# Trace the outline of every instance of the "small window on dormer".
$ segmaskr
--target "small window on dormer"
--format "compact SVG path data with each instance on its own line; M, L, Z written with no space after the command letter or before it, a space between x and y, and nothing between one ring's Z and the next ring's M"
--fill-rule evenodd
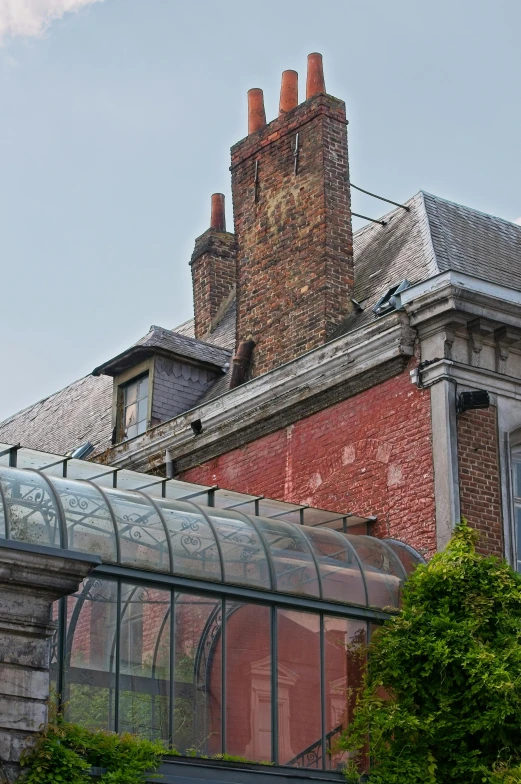
M149 379L148 372L138 378L134 379L126 384L121 388L122 392L122 440L128 440L146 431L147 427L148 413L148 401Z

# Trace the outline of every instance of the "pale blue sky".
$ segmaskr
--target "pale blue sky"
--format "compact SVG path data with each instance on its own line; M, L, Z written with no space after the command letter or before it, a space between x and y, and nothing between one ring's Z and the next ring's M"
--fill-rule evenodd
M171 328L193 315L188 262L195 237L208 227L211 192L226 192L228 226L233 226L229 187L229 147L246 134L246 89L261 86L265 91L268 120L276 115L281 71L298 69L304 87L306 54L311 51L323 52L327 91L347 101L352 182L400 202L422 189L512 220L521 215L520 127L521 3L517 0L256 0L102 0L52 22L42 37L30 35L51 0L28 0L35 17L16 20L18 0L0 1L0 34L10 9L11 31L0 48L0 207L2 378L0 389L0 419L86 374L142 336L152 323ZM353 193L354 210L376 216L386 211L385 205ZM65 7L81 6L86 0L56 0Z

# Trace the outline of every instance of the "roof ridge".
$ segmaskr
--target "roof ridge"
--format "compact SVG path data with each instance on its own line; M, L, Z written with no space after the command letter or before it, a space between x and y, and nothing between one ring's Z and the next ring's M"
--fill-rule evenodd
M180 333L175 330L173 330L156 325L151 325L149 332L139 340L143 340L153 333L154 331L159 330L166 333L174 334L180 338L195 343L205 345L212 349L223 351L231 354L231 350L217 344L205 341Z

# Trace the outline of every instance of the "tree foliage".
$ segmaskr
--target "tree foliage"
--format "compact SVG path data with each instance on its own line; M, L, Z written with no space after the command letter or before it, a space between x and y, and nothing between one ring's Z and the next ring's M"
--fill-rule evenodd
M374 632L369 649L369 662L354 718L342 741L343 748L351 752L347 775L349 781L358 781L358 770L367 763L367 737L370 739L371 769L369 781L374 784L521 784L521 577L503 561L477 554L475 550L476 533L464 524L459 526L445 551L434 556L428 564L418 567L406 584L401 612Z

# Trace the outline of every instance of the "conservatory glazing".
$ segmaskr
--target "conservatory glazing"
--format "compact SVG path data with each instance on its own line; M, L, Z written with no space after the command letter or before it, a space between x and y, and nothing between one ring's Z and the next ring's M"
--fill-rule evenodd
M53 648L52 670L56 689L70 719L87 726L130 732L167 741L183 752L211 755L226 753L250 759L304 767L336 768L342 760L334 741L349 720L364 661L360 651L372 627L399 605L401 584L421 558L404 544L351 532L366 530L367 520L123 470L17 448L0 446L0 539L18 541L29 547L51 547L100 555L102 562L75 595L56 605L57 632Z

